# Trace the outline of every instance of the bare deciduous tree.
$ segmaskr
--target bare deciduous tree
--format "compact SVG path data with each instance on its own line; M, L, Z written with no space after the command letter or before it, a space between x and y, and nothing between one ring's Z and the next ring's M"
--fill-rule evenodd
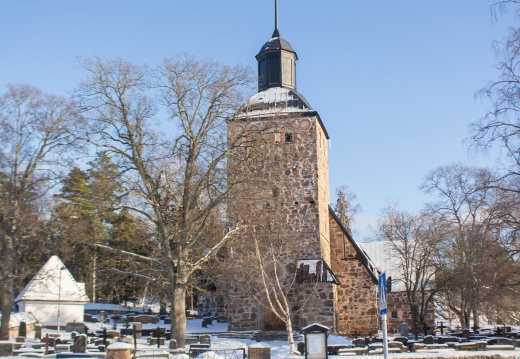
M184 345L186 325L186 296L189 279L241 228L239 223L217 235L207 229L212 217L223 220L223 204L233 186L226 178L226 159L228 151L234 144L227 141L225 120L245 101L245 93L251 84L251 71L241 66L229 67L213 61L199 61L187 55L167 59L154 70L121 60L105 61L98 59L83 60L83 66L90 76L80 85L76 94L85 118L82 139L104 149L125 173L127 189L142 202L131 208L149 220L157 232L157 245L161 253L159 259L168 280L172 305L172 332L180 347ZM168 116L160 121L161 114Z
M400 277L392 279L403 284L406 296L406 300L410 307L412 319L413 331L417 337L423 324L427 322L427 315L437 289L435 285L435 279L439 250L442 246L446 237L446 227L427 214L415 215L400 210L395 207L390 206L383 211L383 216L378 222L377 235L381 240L388 241L388 250L391 257L396 259L394 268Z
M76 118L74 106L68 99L47 94L38 89L28 85L9 85L7 91L0 99L0 139L2 143L0 150L1 205L0 222L0 290L2 313L2 321L0 331L0 339L8 339L9 320L14 298L13 287L17 264L16 252L27 227L20 225L31 216L38 215L29 204L32 203L45 193L49 186L42 186L53 176L51 172L52 165L71 143L73 139L70 134Z

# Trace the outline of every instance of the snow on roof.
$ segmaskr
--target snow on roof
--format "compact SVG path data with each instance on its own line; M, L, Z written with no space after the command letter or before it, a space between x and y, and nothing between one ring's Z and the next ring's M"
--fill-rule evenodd
M386 272L387 278L392 277L392 291L405 291L406 288L404 284L401 280L403 276L399 269L399 256L393 252L390 242L386 241L379 241L377 242L365 242L367 243L359 242L358 244L361 248L375 264L378 269L382 272Z
M250 97L237 113L235 118L246 117L263 116L273 114L302 113L314 111L304 97L294 90L280 87L272 87L258 93Z
M308 325L303 328L302 327L302 331L304 331L312 327L319 327L324 329L328 331L330 328L324 325L315 322Z
M389 241L378 241L376 242L357 243L376 265L381 272L386 272L387 278L392 277L392 291L398 292L407 290L403 280L404 276L402 269L402 259Z
M28 324L36 323L38 322L36 318L30 313L26 312L20 312L16 313L11 313L9 322L9 326L10 328L15 327L19 327L20 323L20 322L24 322ZM0 321L1 319L1 312L0 314Z
M57 255L51 257L31 280L20 294L16 298L14 302L35 300L36 301L49 301L76 302L88 302L89 300L86 294L84 283L76 282L72 275Z

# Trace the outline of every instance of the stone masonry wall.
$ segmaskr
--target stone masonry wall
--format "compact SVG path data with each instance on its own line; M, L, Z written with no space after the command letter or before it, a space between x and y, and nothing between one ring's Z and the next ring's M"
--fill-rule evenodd
M388 315L387 317L388 333L399 333L401 322L407 322L411 330L413 328L413 324L410 308L410 306L407 301L406 292L392 292L387 294L387 299ZM434 334L435 328L435 314L434 305L430 302L426 317L426 325L430 327L430 332ZM422 323L418 323L420 332L423 333L422 329L423 325Z
M356 250L332 215L330 216L331 240L331 268L338 279L340 283L336 291L336 298L337 324L339 334L351 336L355 333L363 336L376 333L379 328L378 318L377 289L377 284L357 256Z
M318 202L320 214L319 223L320 233L321 255L324 260L330 265L330 232L328 214L328 209L330 205L330 190L329 179L328 156L328 144L325 132L321 126L315 126L316 130L317 152L317 159L318 171L316 176L318 185Z
M227 301L225 305L230 330L263 329L266 300L262 295L263 288L258 275L258 262L254 255L256 238L263 253L267 253L268 246L273 243L280 248L277 271L286 287L292 284L298 260L328 257L329 246L328 229L328 165L324 164L327 160L326 141L318 139L323 133L316 115L291 115L273 118L263 118L250 121L230 122L228 134L232 138L242 131L252 140L237 149L230 157L231 179L239 184L227 211L231 222L242 221L247 226L227 248L225 284L227 291ZM333 324L333 289L331 284L301 283L292 285L290 299L295 318L296 329L303 323L319 321L326 325ZM273 266L266 258L268 270L272 270Z

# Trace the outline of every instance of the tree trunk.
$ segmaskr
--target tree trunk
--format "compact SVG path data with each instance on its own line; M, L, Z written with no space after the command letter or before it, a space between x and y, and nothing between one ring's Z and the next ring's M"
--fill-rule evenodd
M9 324L11 312L13 304L13 257L14 253L13 248L13 242L11 237L5 236L6 241L4 250L2 254L3 264L2 262L3 270L1 274L2 280L0 280L0 299L2 311L1 312L2 314L0 330L0 340L9 340Z
M10 224L7 228L8 234L4 233L3 248L1 252L2 264L2 271L0 274L0 299L2 315L0 329L0 340L9 340L9 325L11 312L14 298L13 287L14 265L15 246L16 240L15 234L17 230L18 210L18 203L15 199L13 205L13 210Z
M293 332L292 323L291 318L289 313L285 318L285 323L287 332L287 336L289 347L289 352L293 355L296 351Z
M174 283L171 316L171 332L174 337L177 341L177 345L180 349L185 347L186 328L186 286L185 281L180 282Z

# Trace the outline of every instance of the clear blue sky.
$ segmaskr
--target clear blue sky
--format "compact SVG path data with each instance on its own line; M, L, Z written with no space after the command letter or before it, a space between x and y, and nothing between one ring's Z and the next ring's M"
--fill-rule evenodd
M469 136L468 125L482 116L489 105L475 99L475 93L498 75L492 41L505 38L509 26L515 25L512 14L493 20L487 0L279 0L279 27L282 37L288 40L298 54L297 81L298 90L320 114L331 137L330 160L331 193L339 185L347 185L357 196L364 210L357 220L354 231L361 240L367 233L366 224L373 223L388 200L399 203L401 207L416 213L427 200L418 188L427 171L459 160L472 165L491 162L488 158L468 152L463 140ZM139 63L158 64L165 56L187 52L199 57L212 58L228 63L244 63L256 69L255 55L272 34L274 26L273 0L124 0L1 0L0 5L0 89L3 94L7 83L26 82L51 93L65 94L71 91L84 75L77 65L77 57L95 55L107 58L121 57Z

